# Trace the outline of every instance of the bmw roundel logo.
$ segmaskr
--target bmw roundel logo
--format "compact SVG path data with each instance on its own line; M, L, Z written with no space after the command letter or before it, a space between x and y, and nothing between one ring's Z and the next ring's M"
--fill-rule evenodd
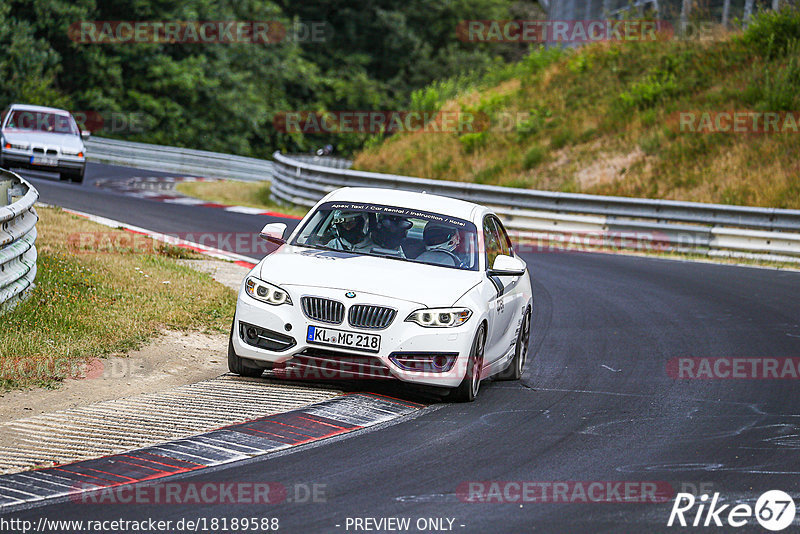
M354 298L356 297L356 293L352 291L349 291L344 295L348 298Z

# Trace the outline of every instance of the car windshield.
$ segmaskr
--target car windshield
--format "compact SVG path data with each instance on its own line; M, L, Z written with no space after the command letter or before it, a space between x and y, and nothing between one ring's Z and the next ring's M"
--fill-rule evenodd
M23 110L12 110L9 115L5 128L20 130L79 135L76 123L70 115L57 113Z
M291 244L301 246L391 258L399 260L465 270L478 270L477 231L474 224L468 221L439 214L383 205L343 202L329 202L320 206L308 220Z

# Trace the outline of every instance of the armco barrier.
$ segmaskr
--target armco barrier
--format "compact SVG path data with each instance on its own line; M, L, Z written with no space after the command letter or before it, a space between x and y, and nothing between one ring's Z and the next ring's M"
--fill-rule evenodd
M98 138L87 141L87 157L92 161L198 176L246 180L270 180L273 198L281 202L310 207L331 190L345 186L363 186L424 191L475 202L493 207L508 225L524 239L557 242L566 238L596 235L602 238L612 236L616 245L626 249L629 236L632 248L642 248L641 243L656 243L659 250L689 251L718 255L762 254L777 260L800 261L800 210L791 210L578 194L520 189L348 170L351 162L345 159L307 155L286 156L276 152L274 162L211 152Z
M0 169L0 312L12 307L27 295L33 286L37 270L35 240L37 236L36 225L38 218L34 206L39 194L32 185L14 173Z
M304 206L311 206L330 191L343 186L375 187L421 191L470 201L493 207L509 227L525 238L555 241L565 235L630 236L632 248L640 248L643 241L657 242L660 250L692 251L717 255L766 254L777 260L800 261L800 210L748 207L675 201L589 195L520 189L349 170L341 168L341 160L336 160L334 166L326 166L326 158L290 157L276 152L271 190L274 200Z
M86 141L87 159L93 162L202 177L229 179L248 181L268 181L271 176L272 162L260 159L189 149L92 137Z

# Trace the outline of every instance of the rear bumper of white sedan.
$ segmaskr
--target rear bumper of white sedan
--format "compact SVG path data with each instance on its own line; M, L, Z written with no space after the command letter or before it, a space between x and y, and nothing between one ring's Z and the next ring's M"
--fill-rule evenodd
M423 307L414 303L367 294L359 294L354 298L347 298L343 290L284 286L290 295L293 304L271 305L252 298L243 290L239 293L232 335L232 345L237 356L279 368L284 368L288 378L301 379L365 379L392 378L416 384L451 388L459 385L464 378L469 354L481 318L474 315L461 326L446 328L429 328L404 320L414 311ZM396 312L390 324L384 328L358 328L351 325L350 308L358 305L392 308ZM333 323L316 320L304 311L302 299L308 296L332 300L344 306L341 322ZM352 333L355 339L364 339L367 348L374 342L372 336L380 336L379 349L359 350L323 343L310 327L340 332L343 336Z

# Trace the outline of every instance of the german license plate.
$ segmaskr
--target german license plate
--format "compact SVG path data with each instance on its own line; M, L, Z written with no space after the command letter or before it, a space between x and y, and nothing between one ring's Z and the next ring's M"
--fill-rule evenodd
M310 325L307 331L307 342L315 344L341 347L368 352L379 352L381 339L379 335L352 332Z
M31 164L35 165L54 166L58 166L58 160L56 157L36 156L32 156L30 162Z

